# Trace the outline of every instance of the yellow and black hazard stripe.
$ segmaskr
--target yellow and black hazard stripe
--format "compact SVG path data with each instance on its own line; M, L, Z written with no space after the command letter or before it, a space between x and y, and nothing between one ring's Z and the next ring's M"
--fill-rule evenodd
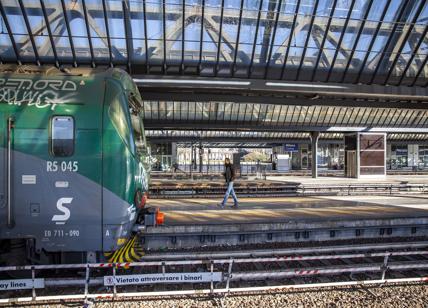
M140 261L144 255L144 251L141 245L140 238L136 235L129 239L127 243L117 250L113 252L107 252L103 255L108 259L108 262L113 263L117 263L136 262Z

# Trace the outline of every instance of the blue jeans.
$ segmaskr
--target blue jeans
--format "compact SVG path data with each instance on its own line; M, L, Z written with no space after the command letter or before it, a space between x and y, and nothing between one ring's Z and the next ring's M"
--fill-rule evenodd
M235 205L238 205L238 200L235 193L233 186L233 181L232 181L228 183L227 191L226 191L223 202L222 201L222 206L224 206L226 204L230 194L232 195L234 202Z

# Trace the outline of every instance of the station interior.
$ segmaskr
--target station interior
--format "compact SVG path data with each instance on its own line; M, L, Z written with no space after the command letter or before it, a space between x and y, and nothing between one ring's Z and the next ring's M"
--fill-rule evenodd
M147 255L167 249L172 250L279 243L327 243L331 241L367 241L374 243L398 238L427 239L428 232L428 2L423 0L291 0L102 0L1 0L0 5L0 61L2 65L17 65L16 73L24 73L31 67L52 67L63 73L81 68L98 70L119 69L127 72L138 89L142 100L140 106L128 105L142 120L144 130L129 129L137 148L144 148L144 165L149 170L150 180L144 212L145 219L132 229L144 238L141 245ZM225 158L230 158L234 168L234 189L239 202L229 199L222 203L227 188ZM109 262L134 262L138 260L120 252ZM0 80L0 88L5 84L5 74ZM1 95L0 103L6 102L6 95Z

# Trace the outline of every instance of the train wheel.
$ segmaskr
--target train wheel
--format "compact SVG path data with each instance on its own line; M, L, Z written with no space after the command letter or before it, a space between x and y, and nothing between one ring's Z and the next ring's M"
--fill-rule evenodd
M0 262L2 266L17 266L30 265L27 255L26 240L22 239L15 239L11 240L6 240L1 243L3 248L1 255ZM13 270L4 272L6 277L11 278L19 279L26 278L31 278L31 272L24 270Z

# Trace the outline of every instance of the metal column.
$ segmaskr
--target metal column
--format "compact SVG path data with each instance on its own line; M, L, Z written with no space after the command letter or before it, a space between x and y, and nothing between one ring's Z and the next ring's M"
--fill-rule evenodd
M202 173L203 169L203 151L202 142L200 142L199 145L199 172Z
M197 149L197 145L193 145L192 143L192 168L193 170L197 170L197 152L196 154Z
M311 145L312 161L312 165L311 163L312 170L311 175L312 173L312 178L317 178L318 176L318 169L317 152L319 136L319 132L312 132L311 135Z
M176 162L178 165L177 148L177 143L173 142L171 142L171 166L173 166Z

